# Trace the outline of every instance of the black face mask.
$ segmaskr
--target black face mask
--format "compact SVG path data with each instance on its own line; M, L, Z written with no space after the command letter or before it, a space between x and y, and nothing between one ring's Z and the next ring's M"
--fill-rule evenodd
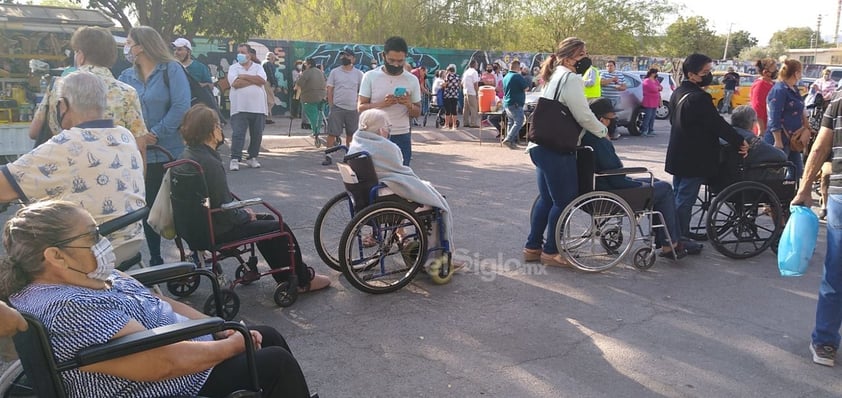
M701 87L705 87L708 86L712 83L713 79L713 77L712 73L709 73L702 77L702 80L697 84Z
M778 71L776 71L771 73L770 78L773 80L777 79L778 75Z
M346 66L351 65L352 61L348 58L343 57L340 61L341 65Z
M385 69L388 74L396 76L402 74L404 70L403 66L396 66L388 64L384 64Z
M488 69L487 68L486 73L492 73L492 69Z
M63 112L60 110L60 106L56 105L56 115L57 121L59 128L64 129L62 126L63 121L66 116L67 112ZM67 108L69 111L69 101L65 98L61 98L59 99L64 101Z
M585 57L576 62L574 66L575 70L576 73L583 76L592 65L592 61L589 57Z
M617 126L617 119L615 118L613 119L611 119L607 127L608 133L609 135L613 136L616 130Z

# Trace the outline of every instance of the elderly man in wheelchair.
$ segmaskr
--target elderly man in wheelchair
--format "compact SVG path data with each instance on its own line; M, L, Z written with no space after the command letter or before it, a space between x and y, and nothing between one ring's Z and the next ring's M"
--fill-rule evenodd
M176 396L236 396L309 397L309 391L300 368L281 335L270 327L258 326L247 328L241 324L208 317L179 302L152 293L138 280L154 283L204 273L212 282L214 294L220 294L213 274L202 269L197 274L193 264L185 263L144 269L135 274L137 279L115 270L114 255L109 240L101 235L90 214L78 205L62 201L43 201L21 209L6 224L3 230L3 243L7 256L0 263L0 298L7 300L24 315L29 327L14 336L28 382L13 374L0 376L0 395L5 396L12 377L12 391L41 397Z
M418 272L428 271L434 283L447 283L453 276L451 249L453 223L450 208L444 197L428 182L420 179L409 167L404 166L400 149L389 141L389 116L381 110L371 109L360 114L359 127L343 161L338 166L347 191L328 202L317 218L314 238L319 254L328 265L343 272L349 282L360 290L371 293L384 293L397 290L409 283ZM343 229L338 248L327 246L332 239L326 235L331 232L326 226L332 212L349 214L349 209L352 218ZM426 260L429 253L441 253L428 265ZM336 147L326 151L330 153L341 148Z

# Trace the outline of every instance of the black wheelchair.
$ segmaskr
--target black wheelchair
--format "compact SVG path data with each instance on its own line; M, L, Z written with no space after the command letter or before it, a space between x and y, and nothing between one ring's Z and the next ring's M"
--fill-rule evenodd
M656 259L656 244L653 232L655 228L662 228L670 245L672 240L661 213L652 209L654 176L648 169L641 167L625 168L595 172L595 161L592 147L579 147L576 152L577 162L578 190L579 195L564 208L556 226L556 243L559 251L569 263L579 270L587 272L602 272L615 266L623 260L626 255L634 249L634 243L639 240L644 242L644 246L634 251L633 266L640 270L646 270L652 267ZM611 176L649 174L649 185L638 187L605 191L595 191L597 179ZM644 231L643 224L638 222L645 217L648 230ZM536 198L532 206L533 212L540 198ZM641 235L641 239L636 239L637 232Z
M55 358L50 344L48 331L38 319L28 314L23 314L29 326L27 331L16 334L13 339L20 360L13 362L0 378L0 397L25 397L62 398L67 396L66 388L61 377L62 372L160 347L180 341L211 334L224 330L231 329L243 334L246 346L247 362L251 377L249 381L250 388L230 394L228 398L261 397L254 357L254 346L248 330L243 324L236 322L227 322L218 317L193 320L136 333L112 340L105 344L88 347L78 352L74 358L60 361ZM188 277L207 277L211 282L214 296L220 297L221 291L214 274L207 270L197 269L194 264L185 262L165 265L129 271L128 274L147 286ZM216 305L214 314L222 314L222 306ZM222 303L219 298L215 303Z
M700 241L709 240L715 249L727 257L738 259L754 257L769 248L776 251L779 238L789 214L788 204L796 193L796 182L793 178L795 167L791 162L783 162L746 164L734 148L725 144L720 150L719 165L720 174L708 180L702 187L691 212L689 238Z
M209 266L216 275L220 284L225 287L221 292L224 319L232 319L239 310L240 303L239 296L232 290L238 285L248 285L267 275L277 273L289 273L289 277L275 288L273 299L278 306L287 307L294 303L298 296L298 282L294 271L295 259L291 233L284 230L282 214L272 206L258 198L241 200L236 196L234 202L224 204L219 208L211 208L209 196L202 167L197 163L188 159L182 159L167 163L164 167L170 171L171 200L173 211L173 218L177 237L175 241L182 261L192 261L200 267ZM219 242L215 239L212 218L213 214L225 211L255 205L261 205L274 215L279 225L278 230L228 242ZM257 270L256 242L287 236L289 243L289 255L292 266L261 272ZM191 294L198 288L199 282L198 278L192 277L170 282L167 286L169 291L176 296L185 297ZM234 258L239 262L235 272L235 279L229 282L225 278L220 262L229 258ZM205 302L204 309L206 314L217 304L212 296ZM186 242L190 252L189 255L182 242ZM205 251L209 252L209 259L205 255ZM244 259L244 255L248 255L248 260Z
M345 156L338 166L346 191L331 198L319 212L314 229L314 239L319 256L332 269L342 272L346 278L355 288L368 293L376 294L392 292L400 289L412 281L418 272L427 272L435 284L448 283L452 277L452 253L444 232L444 218L440 209L420 205L397 196L379 181L370 155L364 151ZM348 150L343 145L326 150L327 154L341 150ZM437 236L439 246L430 247L430 236ZM428 266L427 259L431 253L441 253Z

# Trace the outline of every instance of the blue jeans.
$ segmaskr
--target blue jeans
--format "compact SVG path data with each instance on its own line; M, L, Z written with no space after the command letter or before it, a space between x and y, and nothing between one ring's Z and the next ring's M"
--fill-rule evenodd
M827 210L827 247L824 265L824 271L819 290L816 314L816 321L815 328L812 334L812 343L819 345L831 345L838 348L840 343L840 326L842 326L842 194L834 194L829 196Z
M256 158L258 157L262 139L262 134L265 124L265 114L259 113L243 112L239 112L231 116L230 121L232 128L231 153L231 159L242 160L242 152L244 148L246 131L248 128L250 140L248 151L248 158Z
M389 139L400 148L403 158L403 166L409 166L412 152L411 147L411 132L406 134L394 135L390 135Z
M525 247L531 249L538 249L543 247L543 252L549 254L558 254L555 232L557 223L563 210L578 194L577 167L575 154L562 154L540 146L535 146L529 152L531 160L536 167L539 198L534 208L530 222L530 230ZM543 241L545 231L547 239Z
M655 114L656 108L643 108L644 115L644 119L642 125L642 132L641 130L642 135L646 135L654 132L654 128Z
M507 124L507 134L505 141L512 143L517 143L519 133L524 123L524 113L523 106L519 105L507 106L505 110L508 119Z
M673 178L674 200L677 219L681 237L685 237L689 236L689 228L693 205L697 199L700 188L706 179L703 177L684 177L675 175Z
M653 210L659 211L663 215L663 220L654 220L654 224L662 221L669 233L672 243L677 243L680 239L679 228L677 220L673 189L669 183L659 180L655 180L653 187ZM669 245L663 227L654 229L656 246L660 247ZM640 182L648 183L650 179L641 179Z
M722 113L730 112L731 110L731 99L735 91L736 90L724 90L724 97L723 97L721 109L719 111Z

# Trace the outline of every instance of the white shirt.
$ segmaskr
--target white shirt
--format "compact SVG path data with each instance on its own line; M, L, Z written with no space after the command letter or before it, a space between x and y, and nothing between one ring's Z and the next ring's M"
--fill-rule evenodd
M554 99L556 89L563 80L564 84L560 91L559 101L568 107L575 119L582 127L588 131L596 133L603 133L608 129L599 121L590 109L588 102L584 94L584 82L582 77L563 66L558 65L555 69L550 79L546 84L541 97L549 99ZM569 74L569 77L564 77Z
M383 67L379 67L365 73L361 85L359 95L363 97L369 98L371 102L381 102L390 94L394 94L396 88L403 87L410 96L410 103L419 103L421 100L421 94L419 82L416 76L404 70L402 74L398 76L393 76L388 74L383 71ZM406 105L399 104L395 104L382 109L388 114L391 125L391 135L409 134L410 130L409 111Z
M228 80L231 87L229 94L230 104L230 114L233 115L240 112L244 112L268 114L266 98L266 92L263 85L255 85L251 84L245 87L239 88L234 88L233 83L239 75L246 75L259 76L266 81L267 77L262 65L252 62L250 67L247 70L243 65L236 63L230 66L228 74Z
M465 71L462 78L463 91L465 95L469 95L476 96L477 94L475 84L478 84L480 80L480 77L476 69L468 67Z

